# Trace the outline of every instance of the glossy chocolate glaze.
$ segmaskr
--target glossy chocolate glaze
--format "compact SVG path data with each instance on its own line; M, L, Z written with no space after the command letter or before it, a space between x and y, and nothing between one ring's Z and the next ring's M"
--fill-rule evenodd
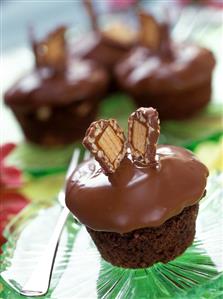
M131 51L116 67L116 75L121 86L128 91L137 94L142 94L147 92L160 94L168 92L170 93L192 88L205 82L211 78L211 74L215 64L215 60L213 54L208 50L199 46L182 44L171 44L171 52L172 58L163 56L159 52L155 53L144 47L138 47Z
M73 59L68 61L66 69L63 73L56 74L49 68L40 68L32 70L31 72L24 76L5 93L5 100L6 104L11 105L24 104L32 107L38 107L44 105L58 106L65 105L74 101L81 101L92 96L98 95L101 91L106 89L108 82L108 77L104 69L97 65L96 63L89 60L84 60Z
M159 159L159 167L155 169L148 167L140 167L133 163L130 156L126 157L122 162L118 170L110 176L106 176L97 162L93 159L83 163L71 176L67 184L66 197L66 205L75 216L86 226L99 231L108 231L120 233L124 233L132 231L139 228L159 226L167 220L172 217L179 214L184 208L195 204L201 199L204 193L208 171L206 167L200 162L195 157L191 152L179 147L174 146L160 145L157 150L157 159Z

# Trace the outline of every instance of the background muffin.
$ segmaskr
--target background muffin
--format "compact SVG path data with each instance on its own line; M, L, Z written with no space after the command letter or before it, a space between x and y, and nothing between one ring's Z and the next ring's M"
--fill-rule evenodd
M114 79L114 67L131 49L135 45L137 40L136 33L133 29L126 25L122 22L113 22L106 26L102 29L99 25L96 13L93 8L92 2L87 0L88 1L84 1L85 7L88 13L91 23L92 31L79 40L75 41L70 47L71 57L85 58L90 59L95 61L106 69L111 80L111 86L113 89L115 84Z
M177 44L170 40L167 24L159 24L150 16L143 14L143 21L146 17L146 21L141 23L146 35L141 37L141 45L131 51L116 67L116 73L120 86L132 96L138 106L154 106L159 112L161 119L180 119L185 118L194 114L201 110L210 101L211 95L211 86L212 72L215 65L215 60L213 54L209 50L196 45L186 44ZM151 36L154 38L148 40L147 36Z
M32 142L44 145L55 145L71 143L80 138L89 124L95 117L99 100L103 97L107 87L108 79L107 75L103 68L99 66L94 62L88 60L72 59L67 55L64 37L65 30L57 29L44 40L38 43L33 41L33 47L36 58L36 68L23 77L8 90L5 95L5 103L11 108L19 122L27 139Z

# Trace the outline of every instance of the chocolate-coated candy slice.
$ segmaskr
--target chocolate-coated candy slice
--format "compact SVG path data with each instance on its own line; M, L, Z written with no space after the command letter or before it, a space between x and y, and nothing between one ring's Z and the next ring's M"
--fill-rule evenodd
M155 109L151 108L140 108L130 115L128 123L128 140L133 160L144 165L151 165L151 166L156 164L156 152L157 142L159 137L160 131L158 113Z
M35 54L36 62L37 67L41 67L45 66L50 67L56 71L62 71L65 69L66 61L66 51L65 34L66 28L62 26L49 34L46 38L38 42L34 40L32 40L33 49Z
M155 51L157 51L159 49L161 42L161 29L159 24L152 16L142 11L139 12L140 30L140 40L141 44Z
M123 130L119 126L116 120L112 119L107 120L100 120L92 123L88 129L85 137L83 141L83 145L95 156L95 158L100 164L106 173L114 173L119 166L125 155L127 150L127 144Z
M97 16L94 9L92 2L92 0L84 0L83 3L84 1L85 8L87 12L90 19L92 28L93 30L98 31L99 29L98 27Z

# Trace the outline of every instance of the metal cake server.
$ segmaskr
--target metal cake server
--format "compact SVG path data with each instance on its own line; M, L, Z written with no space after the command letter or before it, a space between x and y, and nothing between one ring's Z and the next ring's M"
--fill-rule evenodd
M36 267L31 276L23 287L20 293L22 295L35 297L37 296L41 296L46 294L49 288L53 267L60 238L63 228L69 215L69 211L65 204L65 183L63 187L60 191L58 195L58 199L63 208L62 209L50 240L45 251L43 253ZM77 166L80 161L80 149L76 149L73 154L70 164L68 168L65 181L70 176L72 172ZM86 152L84 156L84 161L89 156L89 152Z

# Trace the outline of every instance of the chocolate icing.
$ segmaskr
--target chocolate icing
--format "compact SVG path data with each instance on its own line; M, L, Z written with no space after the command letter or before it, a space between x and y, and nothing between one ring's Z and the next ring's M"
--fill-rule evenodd
M86 226L99 231L108 231L120 233L124 233L132 231L136 229L147 227L155 227L159 226L172 217L179 214L184 208L195 204L201 199L204 193L208 171L206 167L200 162L195 157L191 152L185 149L174 146L160 145L157 150L157 157L160 161L158 169L138 166L132 162L130 155L123 160L118 170L112 175L106 176L97 162L93 159L83 163L71 176L67 184L66 197L66 205L75 216Z
M90 96L94 97L95 94L98 94L98 90L105 89L108 82L108 77L106 73L102 68L92 61L73 59L68 62L65 72L56 75L50 68L39 68L33 70L23 77L14 85L9 89L5 95L5 102L9 105L26 104L26 108L29 104L32 108L48 104L55 106L67 105L69 103L75 101L81 101Z
M214 55L208 50L199 46L183 44L171 44L171 55L173 55L172 59L167 59L159 53L155 53L144 47L138 47L131 51L116 67L116 74L121 86L128 91L136 94L140 94L148 92L162 94L162 93L178 91L192 88L210 79L215 63Z

